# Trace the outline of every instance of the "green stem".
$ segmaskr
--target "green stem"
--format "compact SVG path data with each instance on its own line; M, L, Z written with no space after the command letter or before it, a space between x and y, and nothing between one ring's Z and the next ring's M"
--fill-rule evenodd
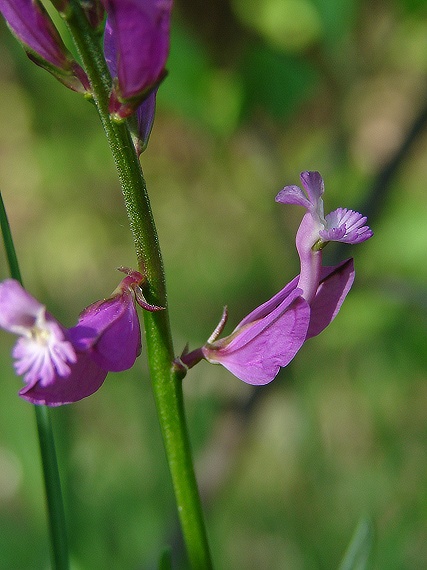
M50 531L52 555L52 567L57 570L69 570L68 546L65 517L57 459L51 422L48 408L44 406L34 406L35 411L45 488ZM11 277L22 283L21 275L11 232L3 200L0 192L0 223Z
M11 277L18 281L22 284L22 279L15 249L8 219L2 196L0 191L0 221L4 244Z
M115 163L122 189L140 271L147 279L145 292L148 302L165 307L164 311L152 312L144 311L144 320L149 368L167 457L173 483L182 530L192 568L207 570L212 567L200 499L195 476L183 403L182 386L183 373L173 367L174 353L170 329L163 264L154 220L142 170L126 123L118 124L111 120L108 108L111 80L97 36L90 27L77 2L73 0L70 12L64 15L92 86L93 96Z
M52 563L54 568L58 570L69 570L69 564L68 543L64 510L58 466L53 433L51 421L48 407L35 405L35 410L38 433L44 476L51 537L52 547Z

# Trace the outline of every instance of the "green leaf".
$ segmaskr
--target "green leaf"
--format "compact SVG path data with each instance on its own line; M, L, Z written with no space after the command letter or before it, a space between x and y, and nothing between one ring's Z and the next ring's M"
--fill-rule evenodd
M339 567L339 570L367 570L372 567L372 561L373 549L375 541L375 536L373 524L370 519L362 519L359 523L342 561Z

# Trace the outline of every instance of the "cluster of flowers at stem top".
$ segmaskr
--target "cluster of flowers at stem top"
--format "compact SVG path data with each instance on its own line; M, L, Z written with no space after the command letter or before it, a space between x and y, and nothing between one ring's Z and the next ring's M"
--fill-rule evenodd
M66 329L51 314L14 279L8 279L0 283L0 327L19 336L12 353L15 360L15 370L18 375L23 375L25 385L19 392L21 397L35 404L54 406L75 402L95 392L103 383L109 371L121 371L131 368L141 351L141 332L135 305L135 300L144 310L157 311L163 308L147 303L140 288L145 278L138 272L123 267L119 269L127 274L110 297L92 304L82 312L75 327Z
M275 198L278 203L303 206L306 210L296 235L296 244L301 266L300 274L269 300L254 310L241 321L229 336L219 338L227 319L226 309L219 324L205 345L189 353L185 352L177 362L178 366L192 367L202 359L214 364L220 364L246 383L257 385L267 384L275 378L281 367L285 367L294 357L306 340L319 334L334 319L353 283L355 274L352 258L331 267L322 266L322 251L327 242L336 241L351 244L362 243L374 234L366 224L367 219L357 212L341 207L325 216L322 197L324 190L323 179L317 171L301 172L301 180L305 193L300 187L293 185L284 187Z
M65 21L71 20L74 10L81 10L95 39L103 35L104 55L112 80L109 107L112 118L119 122L131 117L130 126L133 132L137 152L142 152L147 145L155 114L155 100L158 87L166 75L165 66L169 51L172 0L92 0L80 3L67 0L51 0ZM29 58L35 63L48 71L66 86L75 91L91 96L91 85L85 71L66 47L56 27L40 0L0 0L0 11L12 32L23 46Z

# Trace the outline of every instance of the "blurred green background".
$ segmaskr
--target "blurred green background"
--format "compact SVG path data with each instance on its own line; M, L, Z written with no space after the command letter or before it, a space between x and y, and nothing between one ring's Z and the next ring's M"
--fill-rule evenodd
M142 159L165 261L176 353L202 345L217 324L224 304L230 306L229 332L247 312L271 296L299 271L293 238L303 211L275 204L274 196L286 184L298 184L300 170L320 170L326 182L326 212L342 205L368 214L376 236L355 248L325 251L330 261L355 255L356 282L337 319L322 335L309 341L271 385L253 390L220 367L200 363L184 380L189 424L214 560L218 569L336 569L361 516L371 517L376 528L375 569L397 570L427 568L427 289L427 3L423 0L217 0L210 2L176 0L168 76L158 94L158 112L149 146ZM135 264L132 243L114 167L94 107L28 61L4 25L0 28L0 185L11 222L26 287L69 327L84 306L111 293L121 278L115 267ZM179 568L181 548L174 501L143 354L131 372L109 375L101 391L86 400L53 412L75 570L155 568L161 548L173 542ZM46 522L34 413L30 405L15 396L22 382L14 376L10 354L15 338L0 332L2 399L0 419L0 569L34 570L50 567ZM9 276L4 255L0 250L0 279Z

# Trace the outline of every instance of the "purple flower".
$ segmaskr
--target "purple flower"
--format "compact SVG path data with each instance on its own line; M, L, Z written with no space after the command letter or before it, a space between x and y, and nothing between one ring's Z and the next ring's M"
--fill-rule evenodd
M151 311L161 310L163 308L147 304L139 286L144 277L138 272L125 268L120 269L128 274L109 298L96 302L88 307L81 313L77 325L69 330L69 336L77 350L87 352L100 367L108 371L123 371L133 366L136 358L141 353L141 337L139 321L135 306L135 300L145 309Z
M19 336L12 353L15 360L15 370L18 375L23 375L26 385L19 393L21 397L33 403L54 406L75 402L95 392L102 384L108 372L129 369L141 351L141 333L135 306L135 300L146 309L151 311L162 309L146 303L139 286L144 279L140 273L126 269L127 274L110 298L95 303L83 311L76 326L68 330L46 311L45 307L35 299L15 280L9 279L0 283L0 327Z
M154 116L155 91L165 75L165 66L169 51L170 33L170 20L173 0L103 0L107 11L107 20L104 39L104 52L113 80L113 89L110 101L110 112L119 120L129 117L142 104L147 100L147 105L142 114L144 118L144 125L140 128L142 133L150 132Z
M46 10L39 0L0 0L0 10L12 32L22 44L29 58L37 64L47 70L65 85L75 91L86 92L90 87L85 73L73 58L71 54L66 48Z
M246 316L229 336L218 339L225 325L226 312L214 333L203 347L181 357L181 363L190 368L203 358L214 364L221 364L239 378L247 383L257 385L267 384L275 378L280 368L286 366L293 358L306 340L320 333L336 316L354 280L353 260L349 259L333 267L322 267L322 249L330 241L342 241L348 243L359 243L371 237L373 232L365 224L366 218L355 212L341 208L324 217L322 196L324 191L323 180L318 172L303 172L300 177L308 196L297 186L287 186L276 196L278 202L302 205L307 209L296 236L296 243L301 262L301 273L269 300Z
M14 368L18 375L23 375L26 385L19 393L21 397L35 404L57 405L73 402L92 394L100 387L108 372L102 369L85 353L79 353L73 345L66 329L46 311L46 308L35 299L15 280L8 279L0 283L0 327L19 336L12 353L15 360Z

